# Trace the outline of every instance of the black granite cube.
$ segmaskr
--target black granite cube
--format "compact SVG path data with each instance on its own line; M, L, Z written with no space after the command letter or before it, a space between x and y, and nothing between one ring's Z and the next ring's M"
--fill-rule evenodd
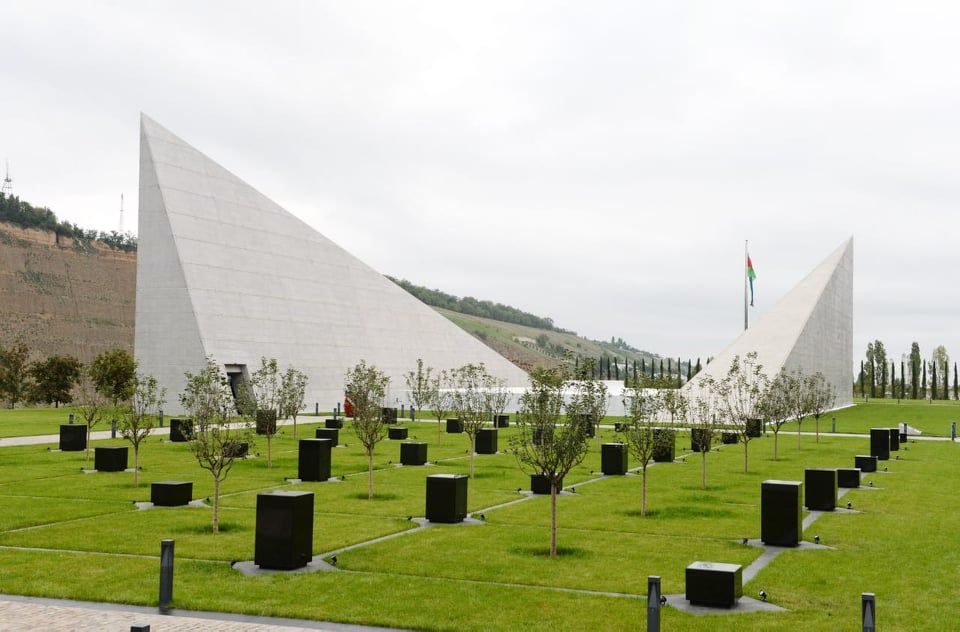
M806 508L813 511L832 511L836 508L837 502L838 481L836 469L818 468L808 468L804 470L805 504Z
M408 438L408 428L404 427L392 427L388 429L388 438L392 440L404 440Z
M729 608L734 606L742 595L742 565L732 564L696 561L686 568L685 579L687 600L694 605Z
M426 517L430 522L447 523L453 523L462 522L467 514L467 503L468 479L467 475L451 474L437 474L426 477Z
M125 446L105 446L94 448L95 454L94 468L98 471L105 472L117 472L126 470L128 461L128 448Z
M300 439L299 444L298 467L298 477L303 481L326 481L330 478L331 468L331 449L334 443L329 439L315 439Z
M257 494L254 563L262 568L285 570L300 568L311 562L313 555L314 494L310 492L279 491Z
M694 452L709 452L710 448L710 442L708 439L710 435L708 430L700 428L691 428L691 450Z
M239 441L235 440L224 444L224 455L228 457L239 458L246 457L249 451L249 443L244 441Z
M324 421L325 428L332 429L343 429L343 422L342 418L329 418Z
M674 461L675 457L676 431L672 429L658 428L653 430L653 450L652 457L655 462L670 462Z
M454 433L456 434L463 433L463 425L460 419L446 419L446 433Z
M626 444L618 443L604 443L601 447L601 470L604 475L626 475L628 468L628 449Z
M405 442L400 445L400 460L401 464L415 466L424 465L427 461L427 450L428 444L423 442Z
M482 428L477 434L475 444L475 449L477 454L496 454L498 447L498 430L495 428Z
M530 476L531 484L530 490L534 494L543 495L547 495L551 494L551 487L550 478L543 474L533 474ZM557 487L557 492L559 493L563 486L563 480L561 479Z
M870 454L880 460L889 460L890 456L890 446L889 429L885 428L872 428L870 431Z
M614 430L616 433L620 433L625 431L627 425L621 422L615 422L614 425Z
M899 440L900 444L906 444L908 440L908 436L906 432L900 431L899 434Z
M277 428L277 412L274 410L257 410L255 415L256 423L256 434L261 435L272 435L276 434Z
M397 423L397 409L390 407L383 407L381 410L381 417L384 424L393 424Z
M180 506L187 505L192 499L192 482L173 481L151 482L151 502L157 506Z
M869 473L876 472L878 467L878 457L871 455L855 455L855 467L859 469L863 473Z
M735 444L739 443L739 435L735 432L722 432L721 437L721 443L726 445Z
M500 428L505 428L509 427L509 423L510 415L495 415L495 427Z
M837 477L838 487L845 488L857 488L860 486L861 472L860 468L837 468Z
M176 418L170 418L169 439L172 442L185 442L189 441L193 431L192 419Z
M802 522L803 518L802 503L803 483L796 481L766 480L761 483L761 539L765 545L788 547L798 546L802 536Z
M747 437L753 438L760 437L763 431L763 421L760 419L748 419L746 422L745 433Z
M60 451L82 451L86 449L86 439L87 425L60 425L59 444Z
M890 451L899 451L900 445L900 433L898 428L889 428L889 447Z
M332 446L336 446L339 445L339 428L328 428L315 428L315 438L320 439L327 439L331 441Z

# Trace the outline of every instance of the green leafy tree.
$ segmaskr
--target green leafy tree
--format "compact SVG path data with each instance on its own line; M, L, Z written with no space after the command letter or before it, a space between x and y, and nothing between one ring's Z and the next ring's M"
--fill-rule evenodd
M706 385L693 398L689 400L688 407L690 414L689 422L691 431L698 434L702 448L699 450L701 454L701 488L707 490L707 456L716 440L716 436L720 430L718 422L716 408L711 387L713 377L708 377Z
M368 499L373 499L374 493L373 459L376 446L386 436L386 427L382 415L382 410L390 379L384 372L362 361L348 371L345 378L345 391L352 402L354 411L353 424L354 431L366 454L368 470Z
M819 442L820 436L820 419L824 413L833 408L836 404L837 393L834 387L826 378L822 373L818 372L807 378L806 386L809 410L807 413L813 416L815 420L816 436L816 441Z
M289 418L293 420L293 437L297 438L297 418L305 403L306 387L308 383L308 378L304 373L293 367L289 367L281 376L277 397L279 416L284 419Z
M0 397L8 402L9 407L13 408L19 403L26 399L31 387L29 377L29 348L22 342L18 342L9 347L0 347Z
M141 446L157 423L155 414L165 401L165 389L159 386L157 380L153 376L137 374L135 378L135 385L130 401L130 406L121 417L118 429L122 437L132 444L134 455L134 486L139 486L139 459Z
M772 431L774 440L774 449L773 460L778 460L778 443L779 433L783 426L791 419L792 403L797 397L793 391L801 387L801 383L782 367L777 375L769 382L763 394L760 406L761 417Z
M241 419L240 424L233 424L235 402L227 377L213 358L208 358L205 367L197 373L185 372L186 386L180 397L181 404L190 416L193 423L189 439L190 448L200 467L208 471L214 480L212 531L215 535L219 532L219 516L221 488L240 452L239 447L241 442L253 443L248 419Z
M407 388L407 396L412 410L421 411L431 404L429 404L432 393L433 382L432 377L433 370L430 366L425 366L422 359L417 359L416 371L410 371L404 374L404 378ZM415 413L411 413L411 419L414 419Z
M530 371L531 386L520 396L520 412L518 416L517 431L510 439L511 448L521 467L527 474L541 474L550 481L551 503L550 557L556 557L558 553L557 540L557 495L560 490L560 483L573 467L582 462L588 451L588 438L585 427L579 420L578 415L587 412L575 401L563 417L565 376L562 369L537 367Z
M245 415L255 417L257 433L266 437L267 441L267 467L272 469L272 438L277 434L278 428L277 422L280 406L280 390L281 380L278 361L274 358L261 357L261 366L251 374L249 386L245 384L241 386L240 405Z
M712 387L717 407L724 421L732 426L739 437L744 449L744 472L749 472L749 444L752 439L750 435L750 421L760 417L759 410L762 394L766 391L768 380L762 369L762 365L757 361L757 352L749 352L743 359L738 355L734 357L726 374L719 380L711 380L707 383Z
M451 407L450 377L448 371L442 371L431 380L427 400L429 405L438 423L438 443L442 443L443 431L443 422Z
M663 405L663 399L659 391L633 387L624 390L623 403L627 413L624 434L629 451L640 465L642 481L641 504L641 516L646 516L647 500L647 469L653 457L655 447L654 430L659 426L656 422L656 417Z
M89 370L83 369L80 379L76 389L76 409L86 424L86 442L85 459L89 461L92 429L101 422L109 410L109 402L96 387L89 375Z
M921 371L921 358L919 346L918 342L913 342L911 346L910 358L911 374L911 379L912 397L914 400L918 399L919 391L919 383Z
M55 355L49 357L45 360L34 362L30 367L29 372L33 383L31 397L33 401L54 404L58 407L62 403L69 403L73 401L73 389L80 377L82 365L75 357Z
M121 403L127 401L132 397L137 386L137 364L134 358L125 350L121 348L115 348L103 352L96 356L89 366L89 374L98 391L111 403L112 408L110 412L111 420L116 422L120 412L119 408Z
M602 381L593 377L594 373L593 360L589 358L580 369L580 373L576 376L577 380L570 385L571 395L571 407L587 416L595 426L594 432L599 450L601 439L600 424L607 414L608 404L608 389L606 384Z
M469 471L470 479L474 478L475 468L475 454L476 438L480 430L484 427L488 412L492 409L492 395L493 379L487 372L483 363L477 364L467 364L452 371L451 378L453 388L451 392L451 408L457 416L470 443L469 454Z

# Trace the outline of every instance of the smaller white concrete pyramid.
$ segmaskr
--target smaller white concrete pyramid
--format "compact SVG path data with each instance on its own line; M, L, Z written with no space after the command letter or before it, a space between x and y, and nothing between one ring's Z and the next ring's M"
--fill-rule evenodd
M783 367L790 371L799 369L809 376L820 371L837 392L836 407L843 407L852 404L853 364L852 292L853 288L853 237L842 244L760 318L719 354L683 388L696 391L705 375L720 379L727 373L734 356L744 357L755 350L765 373L772 378Z
M526 373L155 122L142 115L135 354L141 371L154 375L167 390L167 410L176 413L186 371L197 371L211 355L220 365L246 366L250 372L258 368L261 356L277 358L282 367L295 366L309 375L307 402L327 410L342 399L344 374L361 359L387 372L393 390L405 390L402 374L413 369L418 358L436 369L449 369L471 362L483 362L489 371L514 387L527 385Z

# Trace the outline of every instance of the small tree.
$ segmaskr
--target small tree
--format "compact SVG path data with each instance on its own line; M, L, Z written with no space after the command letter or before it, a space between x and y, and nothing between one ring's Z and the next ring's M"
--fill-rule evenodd
M118 418L120 403L129 400L133 395L137 385L137 364L135 360L128 352L121 348L116 348L100 353L89 365L89 374L98 391L111 402L110 420L116 422Z
M806 388L808 392L808 398L809 414L815 417L816 435L816 441L819 442L820 432L819 422L822 415L835 406L837 394L835 388L830 384L822 373L818 372L808 378Z
M475 454L476 438L479 432L483 428L488 411L492 409L491 401L492 379L487 373L484 364L468 364L453 370L451 376L453 389L451 393L451 408L458 417L470 444L469 455L469 477L473 479L475 468Z
M518 417L518 432L510 438L510 445L521 467L526 473L541 474L549 480L551 491L551 520L550 557L557 557L557 496L561 482L571 469L582 462L589 449L584 425L578 422L577 415L582 412L575 405L567 409L565 421L561 422L564 405L564 375L560 369L536 368L530 372L531 387L520 396L520 413Z
M579 415L587 415L595 427L595 436L599 450L601 439L599 425L606 415L608 408L608 388L604 382L594 377L593 358L587 358L580 370L577 379L571 386L572 393L571 398L571 408L580 411Z
M122 437L131 443L134 453L134 486L139 486L139 455L142 442L148 437L156 423L156 418L152 413L161 407L165 401L165 389L159 386L157 380L153 376L137 374L135 380L135 385L129 408L121 418L118 429Z
M267 467L272 469L272 439L277 433L278 428L277 423L280 405L280 374L277 359L261 357L261 366L251 375L249 388L245 385L241 388L240 407L246 415L255 417L256 423L256 429L257 433L266 437L267 441Z
M744 448L744 473L748 472L749 458L749 442L752 440L750 422L759 417L759 405L767 386L768 379L762 370L762 365L757 362L757 352L749 352L743 359L738 355L734 357L726 375L718 381L712 382L715 391L717 407L726 422L731 424L739 436Z
M439 375L432 379L429 384L428 397L427 401L435 416L438 422L438 443L442 442L443 428L443 421L448 413L451 405L451 393L449 389L449 385L450 379L447 371L441 371Z
M86 441L85 460L89 460L92 429L101 421L106 413L109 404L102 394L97 389L89 376L88 371L84 369L76 389L76 408L82 418L86 423Z
M490 396L489 401L494 422L497 416L504 415L510 400L510 392L504 380L496 378L491 378L490 383Z
M762 396L760 407L761 418L771 427L774 437L774 453L773 460L778 460L778 441L779 433L785 423L790 420L791 406L794 396L791 389L799 388L800 384L785 369L781 368L777 375L768 384Z
M653 457L655 445L654 431L657 426L654 419L663 406L663 399L659 392L636 387L632 387L624 390L623 401L627 414L627 421L624 433L629 451L640 464L642 480L641 511L642 516L646 516L647 494L647 469Z
M75 357L54 355L49 357L45 360L35 362L30 366L29 373L33 381L31 397L32 401L54 404L57 408L62 403L69 403L73 401L73 389L80 377L82 365Z
M28 360L29 356L29 348L22 342L18 342L7 348L0 346L0 397L8 402L10 408L14 408L19 403L26 399L30 389L30 376Z
M713 378L709 375L704 382L704 387L695 398L688 403L690 414L689 424L692 433L696 432L698 437L701 456L701 488L707 490L707 456L715 440L718 429L717 418L713 401L712 386Z
M404 374L404 378L407 388L407 396L412 410L420 411L430 405L434 381L431 377L433 370L430 366L425 366L422 359L417 359L417 366L416 371L410 371ZM415 413L411 412L411 419L415 421Z
M186 387L180 398L181 403L194 422L190 436L190 447L201 468L209 471L214 480L212 531L216 535L219 531L219 513L221 486L229 473L239 452L239 445L242 441L251 442L249 423L243 423L239 428L231 425L235 404L227 377L212 358L208 358L206 366L198 374L185 373Z
M788 401L788 407L790 415L797 425L797 441L798 451L801 447L802 420L811 413L811 392L808 377L804 375L801 368L787 374L786 383L787 387L786 394Z
M280 418L291 418L293 422L293 437L297 438L297 416L304 406L306 389L308 378L304 373L293 367L290 367L281 375L277 398Z
M390 379L385 373L361 360L361 362L347 372L345 380L345 388L354 408L353 425L356 436L365 449L368 468L368 499L372 499L374 495L373 468L374 451L376 446L385 436L385 426L382 415L382 410Z

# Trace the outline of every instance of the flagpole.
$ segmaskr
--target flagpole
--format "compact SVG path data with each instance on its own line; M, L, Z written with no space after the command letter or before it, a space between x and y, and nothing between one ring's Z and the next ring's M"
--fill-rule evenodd
M748 305L747 294L748 274L747 261L749 256L748 251L748 241L745 239L745 254L743 262L744 288L744 330L747 331L749 322L748 319Z

